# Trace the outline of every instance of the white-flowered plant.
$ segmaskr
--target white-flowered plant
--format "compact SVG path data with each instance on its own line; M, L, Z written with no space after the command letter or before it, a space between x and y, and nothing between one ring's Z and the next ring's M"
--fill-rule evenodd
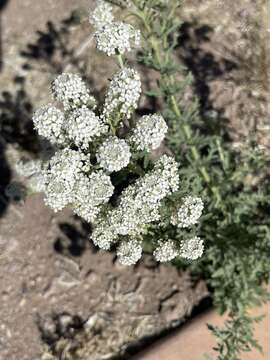
M192 227L197 223L203 208L202 199L188 195L182 190L179 175L179 165L172 156L162 155L156 160L152 160L151 152L161 146L168 129L165 119L159 114L145 115L136 120L135 111L138 106L141 90L141 80L137 71L125 65L120 55L131 49L133 43L138 43L140 33L130 25L114 21L112 7L103 1L98 1L98 5L90 17L90 21L95 28L95 36L97 47L108 55L116 55L121 69L112 77L102 106L96 106L96 101L80 76L66 73L60 75L53 81L51 89L55 104L45 105L36 111L33 118L35 128L39 134L53 144L53 152L46 161L40 163L38 169L28 169L28 176L39 180L40 187L45 193L45 201L53 210L58 211L67 206L71 207L76 214L92 224L91 238L94 244L104 250L108 250L115 246L118 259L124 265L133 265L141 258L145 243L150 242L156 260L162 262L172 260L178 256L190 259L197 259L203 253L203 241L193 234Z

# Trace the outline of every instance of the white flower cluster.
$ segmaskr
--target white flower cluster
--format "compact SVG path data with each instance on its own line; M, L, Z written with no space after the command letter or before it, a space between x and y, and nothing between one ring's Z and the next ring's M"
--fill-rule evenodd
M153 254L156 260L160 262L165 262L173 260L173 259L179 255L179 250L177 246L176 242L170 239L171 240L164 241L160 240L158 241L158 245L154 251Z
M59 151L52 157L43 171L43 175L45 180L45 203L56 211L63 209L66 205L71 205L76 213L88 221L93 221L99 212L101 204L106 204L112 195L114 189L109 176L100 171L93 172L89 175L86 174L91 170L91 166L89 157L77 151L66 148Z
M123 68L118 72L114 75L110 83L108 91L106 95L103 113L103 118L108 119L116 113L127 116L125 117L129 119L132 113L138 106L138 102L141 92L141 82L139 74L133 69L129 68Z
M189 260L195 260L202 256L204 249L204 241L197 236L193 238L182 241L179 245L176 240L165 240L167 241L159 240L158 245L154 251L153 255L157 261L162 262L167 262L172 260L179 256Z
M141 38L140 31L136 29L131 25L123 22L113 21L114 19L111 6L102 0L98 1L95 9L90 15L89 19L91 24L93 24L96 30L94 34L94 37L96 41L97 49L104 52L109 56L123 54L130 51L134 47L139 46Z
M117 256L120 263L124 265L132 265L134 264L141 258L142 254L142 247L141 242L136 239L131 238L126 241L122 241L118 247L117 250Z
M96 41L97 49L101 51L106 53L108 56L120 54L131 51L132 47L139 46L140 42L140 31L136 30L132 25L126 23L120 22L112 22L108 23L97 29L94 35Z
M149 152L158 148L163 140L167 132L168 127L165 121L162 116L157 114L151 115L146 115L141 118L137 121L136 125L130 138L130 142L134 145L137 150L145 150Z
M109 172L113 172L118 171L127 166L129 163L131 155L129 146L124 140L114 136L106 139L100 146L97 152L97 159L101 167Z
M87 104L91 109L95 103L95 99L89 95L89 91L81 78L77 75L64 73L56 78L52 84L53 94L56 100L61 101L66 112L66 114L51 104L43 106L36 111L33 117L34 126L40 135L48 140L53 144L63 146L67 146L72 143L82 149L87 149L94 138L98 137L108 132L108 126L90 109L85 105Z
M76 214L80 216L85 220L89 222L93 222L101 209L100 205L105 204L108 202L113 193L114 189L109 176L104 173L99 171L100 172L92 172L89 177L83 176L79 179L75 185L74 189L73 200L73 209Z
M100 1L97 1L97 5L93 12L90 14L89 21L96 29L102 28L104 25L112 23L114 19L114 17L112 13L112 6L106 2L102 0L98 0Z
M194 236L196 237L189 239L182 242L179 254L180 256L190 260L195 260L202 256L204 249L204 243L202 239L201 240L198 236Z
M165 241L159 240L156 248L154 252L154 256L157 261L164 262L173 260L174 258L178 256L191 260L197 259L202 256L204 248L204 244L203 240L196 236L195 237L179 242L175 240L171 240ZM183 203L178 209L171 217L171 223L175 226L182 228L186 228L191 226L197 223L202 213L204 205L200 197L187 196L183 199Z
M71 112L70 113L65 124L66 132L70 140L74 141L74 144L83 149L87 149L89 147L89 143L93 140L93 138L97 137L108 132L108 128L93 111L84 106Z
M96 102L93 96L90 95L89 90L81 78L81 77L76 74L67 73L63 73L54 80L52 84L52 92L54 97L56 101L63 103L64 109L67 110L75 109L81 106L86 105L90 107L94 107Z
M162 199L178 190L179 182L177 162L172 158L165 155L155 163L153 170L137 180L134 184L128 186L123 192L120 197L118 206L112 209L109 209L107 213L100 218L95 227L92 236L94 243L100 247L108 249L112 243L116 242L118 236L130 236L133 238L143 233L147 224L160 220L159 210Z
M33 116L34 128L38 131L39 135L49 140L53 143L57 143L61 144L65 143L64 129L65 123L65 118L63 112L50 104L49 105L43 106L36 111Z
M90 162L83 154L71 149L66 148L57 152L56 152L54 156L51 158L43 172L46 187L45 192L46 195L45 202L56 211L63 209L68 204L72 203L74 186L80 177L80 175L90 164Z
M191 226L197 223L202 214L202 213L204 206L202 199L198 197L188 196L186 196L183 200L183 204L179 207L176 213L172 216L171 220L172 224L177 226L181 228L186 228Z

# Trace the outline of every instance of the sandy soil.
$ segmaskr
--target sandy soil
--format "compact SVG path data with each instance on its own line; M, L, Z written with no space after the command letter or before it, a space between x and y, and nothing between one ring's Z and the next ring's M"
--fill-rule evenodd
M25 203L10 205L6 215L0 220L1 232L0 282L1 304L0 349L1 359L22 360L39 359L45 350L44 341L51 345L59 355L71 341L66 339L66 332L69 328L69 339L77 333L87 336L87 349L92 359L100 359L102 354L116 353L129 342L136 341L146 335L153 335L167 328L178 324L207 293L203 283L193 284L187 274L180 274L174 268L167 266L158 267L148 258L137 267L124 267L115 262L114 254L95 250L87 239L88 229L77 220L67 211L56 215L43 204L42 195L28 197ZM97 326L99 335L95 334ZM77 357L84 360L88 357ZM86 345L81 343L80 348Z

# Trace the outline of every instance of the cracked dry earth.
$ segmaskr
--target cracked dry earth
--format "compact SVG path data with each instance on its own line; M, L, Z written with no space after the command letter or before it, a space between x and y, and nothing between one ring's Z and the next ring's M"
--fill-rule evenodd
M128 344L136 342L146 336L151 336L176 325L189 315L192 309L207 293L203 283L192 284L187 273L179 274L175 268L167 266L156 266L148 256L136 267L124 267L115 262L114 254L95 250L87 239L85 227L67 211L56 215L44 205L42 195L34 195L27 198L24 203L10 205L5 216L0 220L1 232L0 284L1 304L0 345L0 360L73 359L109 359L114 355L124 353Z

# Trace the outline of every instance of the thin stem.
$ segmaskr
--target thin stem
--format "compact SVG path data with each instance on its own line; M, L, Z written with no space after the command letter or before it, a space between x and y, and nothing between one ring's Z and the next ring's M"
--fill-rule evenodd
M118 62L121 69L125 68L124 67L124 62L121 54L118 54L117 57Z
M138 10L138 11L132 13L136 16L141 20L145 29L146 33L148 33L148 39L149 43L152 48L154 56L161 70L163 63L161 54L162 50L160 48L160 42L155 38L150 26L149 25L146 20L146 16L142 11ZM183 132L188 143L190 143L193 137L191 128L189 124L181 122L181 112L174 95L170 95L170 103L173 111L176 116L179 120ZM209 186L211 191L216 198L219 203L221 201L221 197L219 191L217 187L211 185L211 179L209 174L205 166L198 166L198 170L206 183ZM191 152L193 159L197 165L199 164L201 157L199 152L195 145L191 145ZM165 86L169 84L173 86L175 85L175 79L170 75L165 73L161 75L161 80L164 80ZM162 45L167 44L167 39L165 42L163 38ZM136 1L133 1L136 7ZM173 12L177 9L175 8Z

